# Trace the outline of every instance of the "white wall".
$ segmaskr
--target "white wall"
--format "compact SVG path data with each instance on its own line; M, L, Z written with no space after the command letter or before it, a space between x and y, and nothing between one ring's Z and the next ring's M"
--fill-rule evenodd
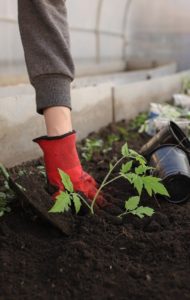
M133 67L145 64L151 61L154 63L166 62L173 60L178 62L178 66L180 70L187 69L190 67L190 1L188 0L139 0L133 0L131 6L128 21L127 34L128 32L128 46L126 50L128 59Z
M122 60L123 35L121 36L123 28L123 17L124 9L128 0L68 0L67 2L69 25L70 25L71 41L72 54L73 54L75 61L100 62L109 59ZM17 18L17 0L0 0L0 39L1 43L0 54L0 63L5 62L18 62L23 60L23 53L18 29Z
M17 17L17 1L15 0L0 0L0 63L9 63L23 61L23 51L21 45L20 39L17 22L16 23Z

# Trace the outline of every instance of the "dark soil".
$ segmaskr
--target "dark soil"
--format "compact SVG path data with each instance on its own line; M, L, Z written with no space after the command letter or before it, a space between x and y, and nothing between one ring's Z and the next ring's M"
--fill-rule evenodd
M142 203L152 207L157 211L152 217L141 219L129 215L122 224L111 219L99 215L89 216L66 216L72 222L72 233L67 236L43 220L29 207L21 205L19 199L15 199L11 206L13 210L0 219L0 300L7 300L33 300L44 299L48 300L83 299L99 300L103 299L144 300L190 299L190 202L180 205L174 205L162 200L149 199L145 196ZM127 135L120 134L120 140L113 143L113 150L106 153L100 152L95 154L90 162L83 161L84 168L93 175L98 182L102 180L106 173L110 160L119 155L121 146L127 139L131 148L138 150L148 138L140 135L136 131L131 129ZM43 162L40 160L27 163L10 171L14 176L25 169L24 175L20 176L20 182L29 188L27 191L28 195L34 195L38 190L39 201L45 201L49 198L41 187L45 185L45 179L36 167ZM105 189L105 194L108 199L120 205L134 192L126 181L118 181ZM109 126L97 134L105 140L108 135L114 132L119 136L119 131ZM118 125L125 127L125 121ZM90 137L98 136L94 133Z

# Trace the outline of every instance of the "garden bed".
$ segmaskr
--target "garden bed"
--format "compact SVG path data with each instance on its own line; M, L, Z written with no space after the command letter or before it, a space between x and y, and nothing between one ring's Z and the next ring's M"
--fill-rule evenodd
M190 202L180 205L173 205L161 199L157 201L144 195L142 203L155 209L155 215L142 219L128 214L122 224L96 215L82 216L73 216L71 221L73 228L71 235L65 236L40 218L29 208L22 209L19 201L15 198L11 205L11 212L4 215L0 220L0 299L4 300L21 299L48 299L52 300L65 299L90 299L94 300L109 299L128 299L132 300L141 299L147 300L190 299ZM138 134L137 129L138 124L133 122L129 125L122 121L115 126L111 125L101 130L98 134L93 133L88 137L107 141L104 145L105 151L97 151L88 162L83 158L84 140L78 146L79 151L84 168L94 176L96 180L100 183L107 172L110 161L115 157L119 157L121 147L127 140L131 148L138 150L148 140L147 136ZM38 186L44 186L45 180L43 169L39 168L42 164L42 159L35 161L29 162L10 170L13 175L19 174L21 182L30 182L30 195ZM104 188L105 197L121 206L127 198L133 195L133 190L126 181L119 180Z

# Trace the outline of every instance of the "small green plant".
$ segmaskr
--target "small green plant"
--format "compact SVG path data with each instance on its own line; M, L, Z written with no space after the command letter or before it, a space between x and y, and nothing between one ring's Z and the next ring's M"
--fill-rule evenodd
M115 134L109 134L107 137L107 142L108 146L110 146L111 147L113 143L118 141L119 140L119 136Z
M99 139L88 139L88 137L85 141L85 145L82 148L82 156L86 161L90 161L92 158L94 153L98 151L102 148L103 144L103 140Z
M130 213L131 214L138 216L139 218L143 218L145 216L152 216L154 214L154 210L153 209L149 207L139 206L140 200L140 196L133 196L135 197L130 197L125 203L125 211L123 213L119 215L120 218Z
M144 190L151 196L154 194L158 194L166 196L170 196L159 178L147 174L152 168L148 166L145 158L133 150L128 148L128 144L126 142L121 149L121 158L116 161L115 164L110 163L109 170L101 184L90 206L85 199L80 195L74 192L73 186L71 181L68 175L61 170L58 171L60 175L63 183L65 187L65 191L61 192L59 196L57 196L56 201L50 212L61 212L68 211L73 202L77 214L80 210L82 202L87 206L92 214L94 214L94 206L96 202L97 197L104 187L116 180L123 178L127 180L135 189L137 194L130 198L126 200L125 205L125 211L118 217L121 217L129 213L131 213L141 218L145 216L145 215L150 216L154 213L154 210L148 207L139 206L140 201L143 190ZM122 163L120 170L116 176L111 179L110 180L110 176L118 165ZM123 163L122 162L127 159L127 162Z
M10 188L9 184L9 180L10 176L8 172L4 166L0 163L0 174L2 174L5 179L5 180L2 187L1 185L0 200L0 217L4 215L6 213L10 212L11 210L10 206L9 206L11 202L15 197L15 195L14 191ZM23 187L18 184L17 185L19 189L25 190ZM22 176L25 174L20 173L20 176Z
M0 217L2 217L6 212L10 212L11 210L9 206L9 201L8 201L6 193L2 192L0 192Z
M103 153L106 153L112 150L113 143L119 141L119 136L115 134L109 134L107 137L106 141L104 143Z
M148 113L140 113L139 115L130 122L129 127L130 130L139 130L141 127L145 122L148 118Z
M25 176L27 175L27 171L24 169L20 169L18 172L18 174L20 177Z
M184 77L184 79L182 81L182 92L186 94L188 93L188 90L190 90L190 76L188 76Z
M40 166L37 166L38 171L39 169L39 173L43 176L41 177L47 178L46 171L45 172L45 167L43 165L38 165Z
M56 197L56 201L54 205L49 211L49 212L53 213L57 213L66 212L70 209L73 204L75 209L76 214L78 214L81 208L82 202L80 201L83 201L88 208L91 209L90 205L87 202L80 194L74 192L73 184L72 183L70 179L69 175L62 171L63 170L58 169L60 176L65 188L65 191L63 191Z
M11 208L9 206L10 201L14 198L15 195L14 194L10 188L8 182L9 175L5 168L4 168L2 164L0 164L0 173L8 180L5 180L3 186L1 187L0 196L0 217L1 217L6 213L11 211Z
M129 135L127 128L126 128L122 126L117 125L116 128L116 129L120 135L121 136L121 140L123 140L124 138L124 140L128 138L128 133Z

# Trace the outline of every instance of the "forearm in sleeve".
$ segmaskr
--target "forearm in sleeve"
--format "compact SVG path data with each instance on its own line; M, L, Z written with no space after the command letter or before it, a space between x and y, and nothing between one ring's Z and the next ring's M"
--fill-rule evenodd
M31 84L33 85L36 91L36 98L37 110L39 113L43 113L43 109L52 106L68 106L71 110L70 88L70 84L74 77L74 66L72 57L70 51L70 41L65 0L18 0L18 12L20 33L24 50L27 68Z

